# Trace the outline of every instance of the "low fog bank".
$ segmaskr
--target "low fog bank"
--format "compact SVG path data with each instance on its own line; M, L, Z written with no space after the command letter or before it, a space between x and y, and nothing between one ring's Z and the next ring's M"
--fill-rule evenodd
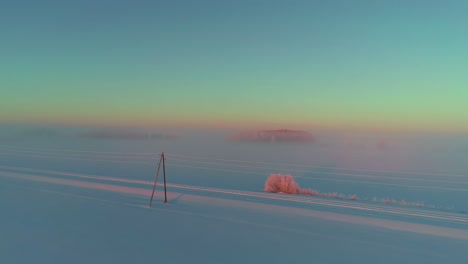
M178 137L176 133L160 131L162 129L154 129L107 127L103 128L85 127L61 126L29 125L2 125L0 128L0 139L51 139L72 139L77 138L100 139L125 140L148 140L177 139Z
M279 129L275 130L268 130L246 131L240 132L226 137L227 141L255 142L265 142L269 143L286 142L295 142L310 143L314 142L314 137L310 132L298 130Z

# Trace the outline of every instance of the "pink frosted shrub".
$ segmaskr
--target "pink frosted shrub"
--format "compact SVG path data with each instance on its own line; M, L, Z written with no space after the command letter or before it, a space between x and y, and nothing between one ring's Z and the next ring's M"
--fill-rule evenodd
M286 193L290 194L294 194L298 193L299 187L297 183L294 180L291 175L275 174L271 174L269 178L267 180L265 184L265 189L263 189L267 192Z
M265 183L265 187L264 191L269 192L279 193L296 194L316 196L327 197L341 199L355 200L359 200L357 195L344 196L344 194L335 192L327 193L321 193L315 190L311 189L304 189L300 188L298 184L294 180L292 176L288 174L285 175L281 174L271 174ZM381 199L380 202L384 203L389 204L396 204L404 206L429 207L424 204L424 202L407 202L404 200L387 199ZM375 197L370 200L373 202L379 202L379 200Z

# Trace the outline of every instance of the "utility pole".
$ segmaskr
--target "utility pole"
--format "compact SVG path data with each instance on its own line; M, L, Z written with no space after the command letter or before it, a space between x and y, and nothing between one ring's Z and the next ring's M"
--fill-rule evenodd
M164 154L161 154L157 169L156 176L154 184L152 193L150 201L149 207L151 207L153 198L155 191L157 183L159 173L160 169L161 161L162 161L164 156L162 155Z
M162 156L163 168L164 184L164 189L165 199L164 203L168 203L167 199L166 184L166 180L165 165L165 159L164 152L162 152Z

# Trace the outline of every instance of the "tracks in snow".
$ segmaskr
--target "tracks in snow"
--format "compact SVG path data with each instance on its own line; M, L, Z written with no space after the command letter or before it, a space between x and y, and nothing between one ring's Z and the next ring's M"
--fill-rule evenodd
M182 189L213 194L219 194L228 195L234 197L244 197L253 198L257 202L266 201L268 202L279 201L333 207L338 208L359 210L371 213L380 213L413 217L431 220L435 220L468 225L468 216L450 212L445 212L412 207L410 208L394 207L391 205L379 205L356 201L349 201L337 199L329 199L315 196L293 195L268 193L247 191L234 190L177 184L167 184L168 187L173 188ZM120 178L116 178L103 176L75 173L47 170L33 169L29 168L5 166L0 166L1 169L20 172L24 172L20 173L5 171L0 171L0 177L9 177L13 178L26 175L30 178L34 177L39 178L43 176L32 174L23 174L25 173L36 173L69 177L84 179L89 179L98 180L116 183L128 183L146 185L152 185L153 182L148 181Z

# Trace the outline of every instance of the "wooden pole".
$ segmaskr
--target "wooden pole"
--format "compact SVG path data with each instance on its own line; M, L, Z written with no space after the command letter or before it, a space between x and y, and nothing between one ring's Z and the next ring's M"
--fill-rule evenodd
M162 156L163 168L164 184L164 189L165 199L164 203L168 203L167 199L166 184L166 180L165 165L165 159L164 152L162 152Z
M153 198L155 191L158 177L160 169L161 162L163 158L163 154L162 153L158 164L158 166L156 176L154 184L152 193L150 201L149 207L151 207Z

